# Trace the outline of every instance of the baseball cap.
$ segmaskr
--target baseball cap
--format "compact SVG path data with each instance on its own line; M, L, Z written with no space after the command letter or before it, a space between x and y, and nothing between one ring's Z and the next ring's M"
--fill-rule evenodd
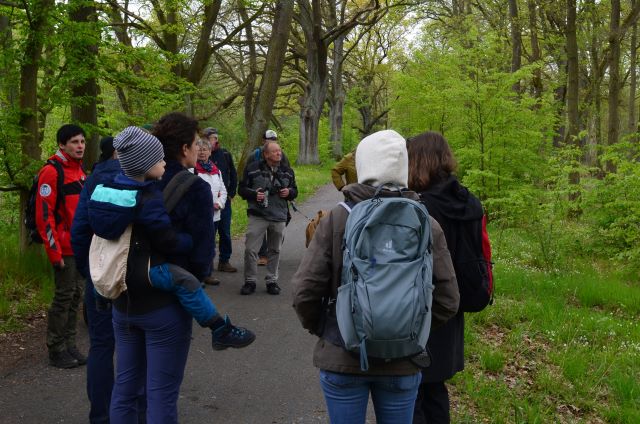
M267 130L264 135L265 140L266 139L275 140L277 139L277 134L275 131L271 130Z
M217 135L218 133L217 129L212 127L208 127L203 130L203 134L205 137L209 137L209 136L214 134Z

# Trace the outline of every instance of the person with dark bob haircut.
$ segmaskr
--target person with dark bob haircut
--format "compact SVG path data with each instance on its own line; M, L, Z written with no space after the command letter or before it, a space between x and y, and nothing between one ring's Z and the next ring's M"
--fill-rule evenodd
M135 258L150 244L143 231L133 228L130 259L133 278L127 278L128 290L113 302L113 323L116 342L117 369L111 404L110 421L114 423L137 422L137 400L141 392L146 390L147 398L146 421L150 423L178 423L177 403L191 340L192 328L192 318L180 304L177 296L170 292L154 288L148 282L148 275L136 276ZM203 180L194 176L195 181L184 194L170 214L171 224L176 230L191 235L193 248L190 254L178 255L166 254L165 261L182 267L200 280L208 275L213 253L213 209L201 206L213 202L210 186ZM160 140L166 163L165 170L158 187L161 191L176 174L195 165L197 152L195 141L198 136L198 123L193 119L181 113L171 113L162 117L153 127L152 134Z
M454 173L457 167L457 163L445 138L437 132L425 132L407 140L407 147L409 162L408 187L418 193L421 201L427 208L430 214L442 227L453 262L456 265L456 249L459 234L469 234L467 226L479 222L484 214L479 200L469 192L467 188L460 184ZM464 369L464 314L460 309L456 315L439 328L432 330L427 345L432 357L431 366L423 371L423 377L415 403L413 424L441 424L450 422L449 399L445 381Z

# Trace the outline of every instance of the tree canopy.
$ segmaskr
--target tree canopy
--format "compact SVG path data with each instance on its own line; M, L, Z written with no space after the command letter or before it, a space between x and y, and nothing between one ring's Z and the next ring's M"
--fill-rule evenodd
M572 249L571 240L582 239L581 249L628 262L640 256L638 219L639 207L637 65L639 1L635 0L600 2L594 0L481 2L470 0L275 0L267 1L179 0L107 1L0 0L0 189L24 191L43 158L55 150L54 132L61 123L77 122L90 134L86 165L96 160L99 136L116 133L125 126L150 123L167 111L180 110L198 119L205 126L219 127L222 141L241 161L260 141L266 128L278 129L288 154L300 164L313 164L332 159L352 149L362 137L380 129L393 128L408 137L427 130L441 131L451 144L459 163L458 175L487 205L491 218L507 225L528 225L562 248ZM547 252L548 266L552 266L553 255ZM581 230L569 231L578 222Z

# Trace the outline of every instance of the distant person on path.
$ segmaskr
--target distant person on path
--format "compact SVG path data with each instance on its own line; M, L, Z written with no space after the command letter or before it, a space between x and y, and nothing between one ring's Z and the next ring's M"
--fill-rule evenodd
M263 151L266 144L270 142L274 142L278 143L279 139L277 133L273 130L266 130L263 139L263 146L259 147L255 149L252 155L247 158L247 162L245 167L254 162L259 161L263 158ZM290 162L287 157L284 151L282 151L282 155L281 162L285 167L291 168Z
M444 232L454 263L456 258L456 234L463 230L459 227L461 221L480 220L484 214L478 199L469 192L467 188L461 185L454 174L457 164L453 154L446 140L441 134L434 132L427 132L408 139L407 144L409 159L409 187L419 193L422 202L427 208L429 212L440 224ZM419 390L413 423L418 424L442 424L450 422L450 409L448 392L445 381L464 369L464 312L459 312L444 325L432 332L427 345L432 357L432 365L423 372L423 381Z
M225 272L237 272L237 268L233 267L230 263L232 252L231 225L232 217L232 201L236 194L237 187L238 183L237 178L237 173L231 153L220 145L218 130L214 128L207 128L203 131L203 135L208 138L211 144L211 152L210 159L216 166L220 170L227 194L227 201L225 207L221 211L220 216L220 220L216 226L215 231L219 236L219 252L218 271Z
M216 165L209 159L211 152L211 144L207 138L203 138L197 141L198 153L196 166L193 170L194 173L204 180L210 185L213 198L213 205L214 235L221 218L221 211L223 211L227 202L227 192L220 172ZM212 262L211 272L209 276L204 279L204 283L210 285L220 285L220 280L215 277L213 273L215 268L213 260ZM215 236L214 238L214 259L215 257Z
M46 341L49 354L49 365L60 368L72 368L86 363L87 359L78 349L76 343L76 325L78 308L83 296L84 281L77 270L71 244L71 228L75 212L86 177L81 164L85 149L85 134L82 128L72 124L66 124L58 129L56 136L59 149L49 160L54 161L56 166L47 164L39 172L36 200L36 225L49 260L54 269L55 294L48 312L47 336ZM58 172L62 173L62 186L58 186L59 176Z
M86 281L84 303L87 319L90 342L90 347L87 364L87 394L90 402L89 423L94 424L109 422L109 411L114 381L114 360L115 342L113 330L111 303L95 295L90 275L88 261L90 244L93 233L88 217L88 201L96 186L112 180L121 170L113 144L113 137L108 136L102 139L100 143L101 154L99 160L95 165L83 188L73 222L71 233L72 245L77 268ZM146 418L146 399L142 391L138 405L140 412L138 422L144 422Z
M253 154L247 160L245 167L246 168L250 163L262 160L264 156L263 155L264 147L269 142L278 142L278 134L273 130L266 130L263 139L263 146L256 148ZM266 266L268 261L267 256L268 249L267 248L267 236L265 235L258 253L258 260L257 264L260 266ZM286 167L291 168L290 163L284 151L282 151L281 163Z
M280 249L283 241L288 212L288 201L294 200L297 196L297 188L294 172L291 168L281 163L282 153L280 146L276 142L268 141L263 148L264 159L250 164L246 166L239 188L239 193L248 203L248 224L245 243L244 284L241 290L242 295L251 295L256 290L258 251L266 233L268 242L266 286L268 294L277 295L281 292L278 283L278 276Z
M327 334L340 334L334 308L325 314L323 310L323 298L336 299L341 280L343 257L343 240L348 213L343 206L338 205L321 219L314 236L293 278L293 305L303 327L319 337L314 351L313 364L320 369L320 382L325 398L331 424L365 424L367 404L370 392L374 404L377 422L383 424L405 424L411 422L415 399L422 376L417 367L409 358L391 361L369 359L369 371L362 371L359 358L347 350ZM394 131L387 130L375 133L363 139L358 146L356 160L358 183L347 187L343 190L345 201L355 203L371 199L379 186L388 186L379 193L384 197L399 197L400 193L391 186L406 190L408 166L405 139ZM459 299L455 275L442 231L436 221L430 218L433 241L433 281L432 328L442 324L457 312ZM418 196L410 191L404 191L401 195L418 201Z
M337 190L341 191L344 186L358 182L355 161L355 149L345 155L331 170L332 180Z

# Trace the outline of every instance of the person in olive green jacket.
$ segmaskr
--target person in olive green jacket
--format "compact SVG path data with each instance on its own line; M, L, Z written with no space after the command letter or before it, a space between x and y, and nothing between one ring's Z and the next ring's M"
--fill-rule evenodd
M350 184L359 182L358 181L355 163L355 150L354 150L347 154L332 168L331 173L333 182L337 190L341 191L344 186Z
M303 327L319 337L314 350L313 364L320 369L320 378L331 422L365 423L368 397L371 391L378 422L411 423L415 399L421 379L420 368L409 359L390 361L370 358L368 371L361 371L359 358L340 345L332 343L331 331L339 331L334 308L323 317L323 297L336 298L341 281L343 254L342 245L348 213L344 207L337 205L326 216L321 219L309 246L292 280L293 290L293 305ZM408 169L407 152L404 138L394 131L386 130L374 134L362 140L358 148L357 168L359 177L358 183L345 186L343 190L346 202L357 203L373 197L377 186L389 184L403 189L402 196L418 200L417 194L406 189ZM431 218L433 249L433 280L432 329L443 324L457 313L459 303L459 294L455 273L443 232L437 221ZM400 191L385 187L379 194L384 197L399 197Z

